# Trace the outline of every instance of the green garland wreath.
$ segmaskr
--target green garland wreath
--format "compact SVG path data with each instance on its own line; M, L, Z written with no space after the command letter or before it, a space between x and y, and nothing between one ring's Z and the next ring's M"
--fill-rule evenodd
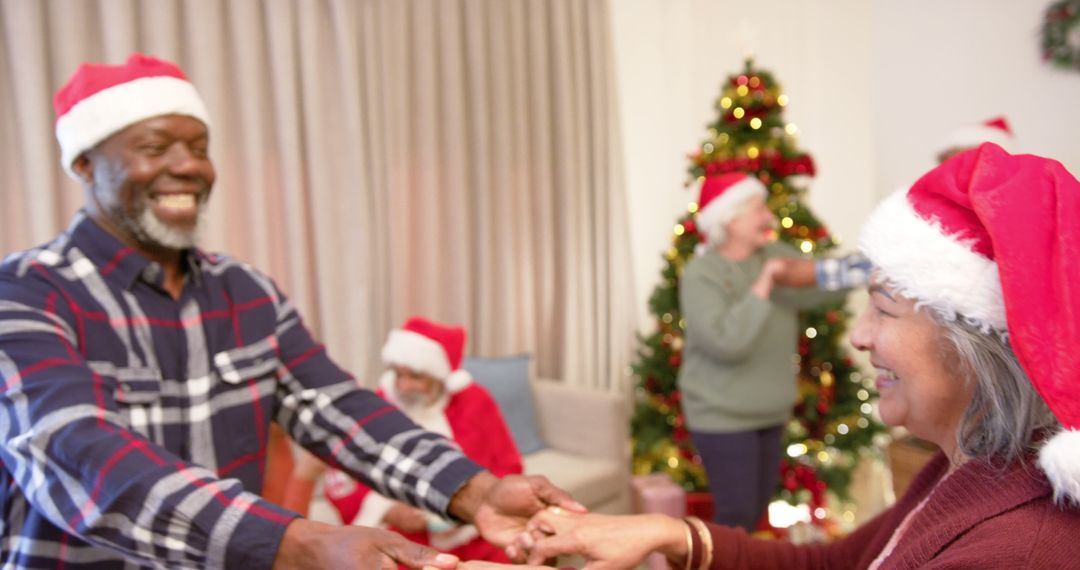
M1080 0L1059 0L1049 6L1046 12L1042 29L1042 54L1044 61L1048 61L1060 67L1080 70Z

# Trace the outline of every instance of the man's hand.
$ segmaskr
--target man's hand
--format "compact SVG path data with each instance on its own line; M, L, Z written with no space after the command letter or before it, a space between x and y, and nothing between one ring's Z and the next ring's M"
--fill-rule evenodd
M404 532L414 534L422 532L427 529L427 520L425 514L421 511L404 503L398 502L387 511L383 518L383 522Z
M768 300L777 277L785 271L786 265L784 259L780 258L770 258L765 261L758 276L752 284L750 289L751 293L764 300Z
M523 531L530 517L550 506L557 506L572 512L584 513L588 510L564 491L553 485L543 476L510 475L500 479L487 472L482 472L471 479L452 499L449 511L455 517L474 524L486 541L505 548Z
M439 570L455 570L458 564L457 557L447 554L442 554L431 548L410 542L399 534L385 530L356 526L334 526L302 519L295 519L290 523L280 544L273 570L298 569L320 570L325 568L344 569L371 569L396 570L398 564L417 570L424 568L433 568Z
M773 277L773 285L787 287L814 287L817 281L816 266L814 259L791 257L779 257L767 260L766 264L775 263L778 267Z

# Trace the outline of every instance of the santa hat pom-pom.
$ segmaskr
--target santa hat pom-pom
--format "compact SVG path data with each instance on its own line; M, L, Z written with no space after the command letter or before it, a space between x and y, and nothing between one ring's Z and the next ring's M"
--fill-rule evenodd
M1054 490L1055 500L1059 502L1070 502L1080 506L1080 430L1070 429L1063 429L1048 440L1039 453L1039 465L1046 474Z
M473 382L473 379L470 373L464 369L458 369L449 374L446 378L445 382L447 393L454 394L461 391Z

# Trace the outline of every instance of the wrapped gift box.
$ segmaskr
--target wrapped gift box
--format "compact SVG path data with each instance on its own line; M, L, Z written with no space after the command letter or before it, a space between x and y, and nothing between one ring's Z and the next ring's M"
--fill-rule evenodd
M634 507L636 513L659 513L678 518L686 517L686 492L666 474L660 473L634 477L632 481ZM669 566L665 558L658 554L651 554L646 561L647 567L651 570L668 570Z

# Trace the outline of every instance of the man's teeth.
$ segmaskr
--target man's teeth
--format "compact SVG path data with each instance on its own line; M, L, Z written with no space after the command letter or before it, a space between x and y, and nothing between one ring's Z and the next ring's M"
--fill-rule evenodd
M886 379L891 380L898 380L898 378L894 372L890 370L878 368L877 371L880 376Z
M163 207L173 209L186 209L194 207L196 200L194 194L168 194L156 197L156 202Z

